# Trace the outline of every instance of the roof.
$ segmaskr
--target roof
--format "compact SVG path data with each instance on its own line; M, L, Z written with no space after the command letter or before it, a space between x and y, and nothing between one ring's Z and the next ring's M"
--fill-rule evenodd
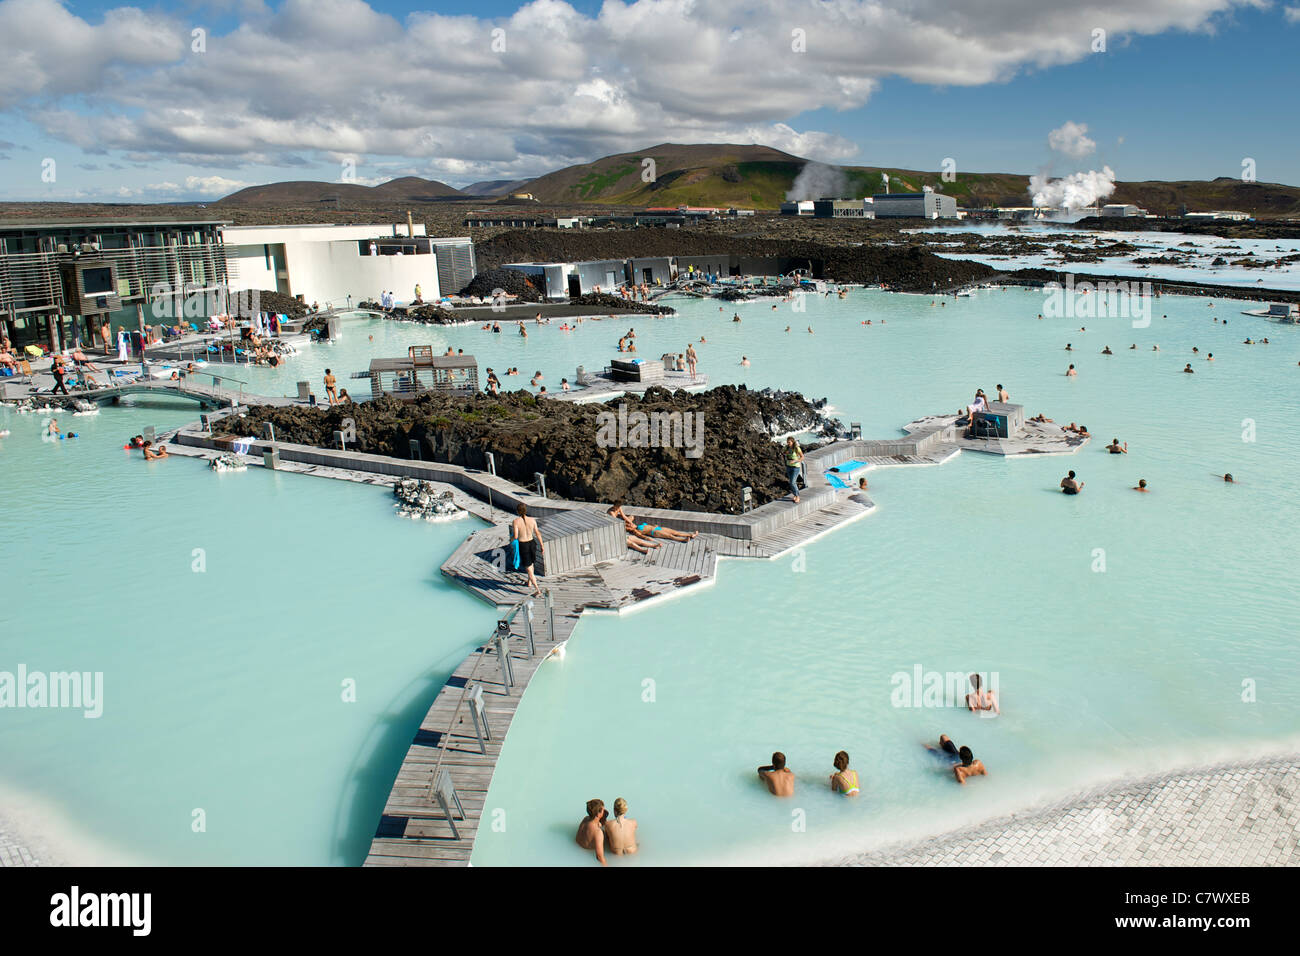
M451 369L477 367L476 358L471 355L458 355L448 356L444 355L421 359L418 363L419 368ZM400 357L396 358L373 358L368 369L372 373L384 371L406 371L417 367L417 361L410 357Z
M99 220L0 220L0 231L19 228L41 228L60 229L77 227L92 228L108 228L150 226L222 226L231 224L229 220L125 220L97 219Z

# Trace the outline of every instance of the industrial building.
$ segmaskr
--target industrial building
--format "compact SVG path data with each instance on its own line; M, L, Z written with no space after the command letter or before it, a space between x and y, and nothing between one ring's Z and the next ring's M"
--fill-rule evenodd
M921 193L897 193L877 194L872 197L872 205L876 218L900 218L953 219L958 218L956 199L936 192L926 186Z
M719 254L672 257L654 257L569 263L549 262L507 263L502 267L528 275L549 300L572 299L591 292L616 292L619 287L631 285L661 285L692 273L698 276L726 277L744 275L784 275L796 269L811 273L814 278L820 277L821 262L785 257L754 257L720 253Z
M1133 204L1108 204L1101 207L1100 216L1104 218L1122 218L1143 217L1147 216L1147 211Z
M817 218L875 218L873 203L869 200L857 199L840 199L824 198L813 201L813 216Z
M802 200L798 201L789 201L781 203L779 209L781 215L813 216L815 211L813 200Z
M177 221L151 220L123 222L32 221L0 223L0 325L16 346L34 344L53 349L71 348L78 340L92 341L103 323L134 330L176 316L201 317L230 308L226 295L228 274L219 221Z
M460 291L475 275L473 244L469 237L433 238L426 236L424 226L408 224L387 225L315 225L226 227L223 231L227 259L231 264L231 291L265 289L301 298L305 302L344 307L348 298L378 297L381 291L392 291L401 299L412 297L415 286L419 284L424 301Z

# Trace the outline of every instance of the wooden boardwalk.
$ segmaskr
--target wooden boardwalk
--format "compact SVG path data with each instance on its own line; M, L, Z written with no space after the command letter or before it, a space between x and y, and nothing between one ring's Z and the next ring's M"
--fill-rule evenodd
M394 781L365 865L370 866L468 866L476 836L486 809L486 799L500 752L528 682L551 657L551 652L569 638L577 622L577 615L555 608L553 640L546 611L539 600L534 610L534 653L530 654L527 636L527 608L520 609L511 623L507 654L515 686L508 686L495 640L473 650L443 686L420 726ZM449 822L434 797L433 786L444 769L455 791L462 817L452 801L453 821ZM480 746L469 699L475 688L481 690L489 738Z
M511 625L512 667L516 683L510 694L503 683L501 662L494 643L478 647L460 665L435 699L401 766L364 865L373 866L464 866L469 862L502 745L528 683L545 663L551 651L569 638L585 610L620 611L715 580L719 557L773 558L870 512L875 506L865 495L847 494L829 506L762 539L750 540L704 533L687 542L665 542L660 549L540 579L553 601L554 641L549 632L550 619L541 601L536 602L534 626L535 656L526 654L524 611L518 613ZM505 526L472 532L441 567L444 575L480 598L497 606L516 605L527 597L523 576L503 570L502 554L509 537ZM432 795L437 773L446 768L464 810L464 820L455 820L459 840ZM481 751L466 698L474 684L481 686L492 737Z

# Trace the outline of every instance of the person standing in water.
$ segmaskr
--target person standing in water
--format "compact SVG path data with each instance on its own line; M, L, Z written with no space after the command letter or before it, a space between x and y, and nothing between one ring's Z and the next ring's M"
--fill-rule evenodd
M614 815L606 819L603 826L606 848L611 855L627 855L636 853L638 848L636 843L637 821L627 816L628 806L626 799L619 797L614 802Z
M697 354L693 347L689 342L685 354L686 364L692 381L696 380L697 358Z
M331 369L326 368L323 381L326 393L329 400L329 405L333 406L338 402L336 377L332 373Z
M541 597L542 593L535 577L534 568L537 554L544 552L544 545L535 519L527 515L527 506L521 502L517 509L518 517L513 520L511 528L513 539L518 543L519 555L519 569L525 572L534 597Z
M786 440L785 457L786 470L789 487L793 502L797 504L800 500L798 490L797 479L802 470L804 458L803 453L793 436L788 436Z
M597 859L601 866L607 866L604 851L605 836L603 827L608 817L608 812L605 808L602 800L596 798L586 802L586 815L580 823L575 839L578 845L585 850L594 850Z
M832 790L847 796L855 796L860 793L859 780L857 772L849 768L849 755L844 751L840 751L834 756L833 764L837 772L831 776L830 783Z
M773 752L772 757L772 764L757 768L758 776L772 795L780 797L792 796L794 792L795 775L786 766L786 756L781 752Z

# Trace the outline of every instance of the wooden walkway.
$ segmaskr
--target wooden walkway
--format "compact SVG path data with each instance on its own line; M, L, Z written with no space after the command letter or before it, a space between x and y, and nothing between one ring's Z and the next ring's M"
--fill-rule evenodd
M486 799L500 752L528 682L570 636L578 620L577 614L563 613L556 601L553 640L543 602L537 601L533 617L535 654L528 651L526 608L519 610L511 624L507 655L515 686L508 686L495 640L472 651L443 686L420 726L398 772L365 863L369 866L467 866L486 807ZM452 802L453 822L449 823L432 793L440 771L447 771L463 816ZM481 750L468 697L475 688L481 689L489 737Z

